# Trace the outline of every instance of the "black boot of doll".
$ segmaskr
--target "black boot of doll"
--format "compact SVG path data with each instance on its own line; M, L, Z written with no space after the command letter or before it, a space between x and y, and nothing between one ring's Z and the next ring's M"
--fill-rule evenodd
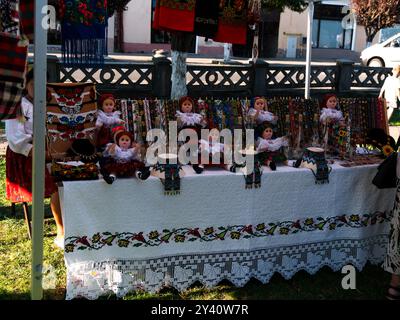
M272 171L276 171L276 165L274 161L271 161L269 165L269 166Z
M141 180L145 180L149 178L150 174L151 174L150 169L149 167L144 167L146 168L140 169L136 172L136 177Z
M201 166L197 164L193 164L192 166L194 170L197 174L201 174L203 172L204 168Z
M106 183L111 185L115 181L116 177L113 175L103 175L103 178Z

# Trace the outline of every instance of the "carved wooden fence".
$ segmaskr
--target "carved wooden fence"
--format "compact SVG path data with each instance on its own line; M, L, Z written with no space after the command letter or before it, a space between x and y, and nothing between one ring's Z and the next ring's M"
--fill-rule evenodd
M261 95L265 96L288 95L303 95L305 84L305 65L275 65L259 61L254 64L222 65L188 65L187 78L188 91L191 96L236 96L234 97ZM99 91L113 92L117 97L144 97L148 96L169 97L171 88L171 62L166 57L154 58L152 62L142 63L127 61L107 61L102 68L65 68L55 56L49 56L48 63L48 77L50 82L95 82ZM377 95L385 79L390 73L391 69L366 67L339 60L336 64L312 66L311 71L311 95L318 96L327 92L335 92L340 96Z

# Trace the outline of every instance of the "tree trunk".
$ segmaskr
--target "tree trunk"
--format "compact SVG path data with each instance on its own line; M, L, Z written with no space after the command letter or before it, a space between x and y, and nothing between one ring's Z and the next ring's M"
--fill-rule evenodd
M371 46L373 40L377 32L369 31L369 32L367 31L366 33L367 37L367 41L366 39L367 43L366 46L367 48Z
M123 10L117 10L115 14L115 23L114 28L115 26L114 35L114 51L117 52L123 52L123 40L124 42L123 35Z
M171 99L178 99L186 95L187 95L186 79L187 67L186 61L187 55L191 48L195 39L194 35L189 33L181 32L171 33L171 48L172 68L171 83L172 81L171 95Z

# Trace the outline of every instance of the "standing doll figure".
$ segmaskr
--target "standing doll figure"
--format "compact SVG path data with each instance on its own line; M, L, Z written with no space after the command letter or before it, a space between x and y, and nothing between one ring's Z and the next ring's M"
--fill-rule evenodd
M338 151L339 147L337 142L338 138L339 132L346 129L345 124L344 118L342 113L338 107L338 100L335 94L326 94L322 102L321 108L320 122L322 126L322 130L323 144L325 153L335 156L340 152Z
M275 115L267 110L267 103L264 97L255 97L254 99L254 103L253 107L249 109L248 113L248 117L250 117L251 121L257 125L259 125L263 123L264 122L269 122L275 125L279 117Z
M112 128L124 123L124 122L120 117L121 113L119 111L115 111L115 97L111 94L104 94L100 96L99 104L101 108L98 111L96 126L98 131L97 138L97 147L103 151L105 146L109 143L113 141L112 132Z
M283 146L284 147L288 146L288 139L285 137L274 138L273 127L270 123L265 122L265 123L257 127L257 132L258 138L256 142L258 157L260 161L263 165L269 166L271 170L276 171L276 162L285 162L287 159L280 150Z
M178 131L186 129L191 129L195 131L198 138L200 137L200 132L202 127L206 126L206 119L202 118L204 117L198 113L193 112L194 104L193 100L189 97L185 96L179 100L179 111L177 111L176 116L178 124ZM198 174L202 173L203 169L199 164L191 164L196 173ZM196 142L196 146L193 147L193 150L197 150L197 140ZM189 140L189 137L185 142L186 144ZM197 153L196 155L192 155L197 158Z
M143 180L147 179L150 174L149 171L144 174L145 166L140 157L140 145L133 141L133 137L131 133L124 130L120 130L115 133L115 143L108 143L103 154L103 157L100 162L101 172L105 181L109 184L112 184L117 177L132 177L138 169L138 177Z
M26 80L25 93L20 106L18 118L5 121L5 131L8 143L6 154L6 182L5 186L6 192L6 198L13 203L32 202L32 176L34 173L32 171L33 131L33 113L35 107L33 103L34 99L34 72L32 68L26 75ZM45 187L44 194L44 198L50 198L50 207L56 223L57 231L57 236L54 241L58 247L63 247L64 243L64 230L57 186L53 178L50 173L46 168L44 172ZM50 155L46 153L46 160L50 160Z

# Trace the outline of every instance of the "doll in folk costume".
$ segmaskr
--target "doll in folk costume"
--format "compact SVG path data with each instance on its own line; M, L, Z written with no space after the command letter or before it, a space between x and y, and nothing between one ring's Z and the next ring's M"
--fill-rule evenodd
M254 123L255 125L259 125L263 123L264 122L269 122L275 125L279 117L268 111L267 106L267 101L262 97L255 97L254 99L253 106L249 109L248 114L247 114L250 119L250 121Z
M276 162L286 162L286 158L280 150L283 147L288 147L288 139L285 137L274 138L274 128L272 124L267 122L265 122L258 126L256 130L257 139L256 142L256 150L258 153L258 157L262 164L270 167L271 170L276 171Z
M108 143L105 150L103 153L103 157L100 162L101 172L105 181L109 184L112 184L117 177L133 177L137 172L137 177L143 180L148 179L150 172L141 160L140 151L140 145L134 141L132 134L121 127L114 129L114 143Z
M320 122L322 126L322 142L325 152L330 155L334 156L338 155L339 151L338 152L339 147L337 142L339 133L346 130L345 120L342 113L339 109L337 96L333 94L328 94L324 96L321 106Z
M208 140L200 139L199 144L199 163L201 168L207 167L209 168L213 167L225 169L234 172L234 167L232 163L227 163L227 159L224 158L224 153L232 154L231 153L232 146L224 143L220 143L220 135L218 130L214 128L209 133Z
M104 94L100 96L99 104L101 109L98 110L96 125L98 131L97 136L97 147L103 151L104 147L109 143L113 141L112 133L112 129L124 123L124 121L120 118L121 114L120 112L115 110L115 97L111 94Z
M191 129L195 131L198 137L200 137L201 128L205 127L206 123L206 119L200 114L194 112L194 104L193 99L187 96L183 96L179 101L179 109L176 114L176 117L178 125L178 135L181 130L187 129ZM197 164L193 164L192 166L196 173L199 174L203 172L203 168ZM186 143L189 141L188 139L184 142Z
M176 114L178 125L178 130L189 128L193 129L197 132L206 125L206 119L200 114L194 112L194 102L192 98L186 96L179 99L179 109Z

